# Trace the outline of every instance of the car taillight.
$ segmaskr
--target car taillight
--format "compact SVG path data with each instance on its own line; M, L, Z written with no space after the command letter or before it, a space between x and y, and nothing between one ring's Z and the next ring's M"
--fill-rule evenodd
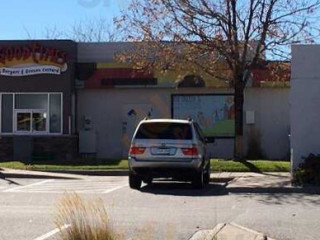
M130 154L136 154L134 155L143 154L145 151L145 147L141 147L131 146L130 150Z
M184 155L190 156L194 156L198 155L198 149L194 146L193 146L189 148L182 148L182 151Z

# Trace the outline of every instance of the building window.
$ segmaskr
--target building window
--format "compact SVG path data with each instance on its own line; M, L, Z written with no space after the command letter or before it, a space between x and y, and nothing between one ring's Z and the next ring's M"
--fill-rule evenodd
M12 133L13 131L13 94L2 94L1 101L1 129L2 133Z
M50 133L60 133L61 131L62 120L61 107L62 103L62 99L60 94L50 94L50 98L49 101L50 105L49 110L50 108L49 117Z
M16 134L62 134L62 93L3 93L1 96L1 132L9 134L11 133Z

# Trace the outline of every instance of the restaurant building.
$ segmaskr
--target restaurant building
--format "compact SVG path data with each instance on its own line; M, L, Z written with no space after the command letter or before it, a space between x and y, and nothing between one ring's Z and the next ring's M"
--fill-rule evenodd
M77 54L77 44L71 41L0 41L0 76L1 124L0 155L0 159L7 160L18 160L42 157L50 158L54 157L59 158L73 158L77 153L78 140L75 128L75 74Z
M125 50L132 50L133 44L124 42L112 43L77 43L67 40L47 40L45 41L0 41L0 80L1 120L0 160L27 160L49 158L58 160L73 159L79 156L112 159L126 158L132 135L138 122L147 116L151 118L184 118L191 117L198 122L207 136L216 137L216 142L207 148L211 157L232 158L234 143L234 114L233 91L225 82L197 72L182 72L174 71L149 73L133 68L130 64L115 62L115 56ZM281 159L289 157L289 100L288 75L283 75L275 84L268 68L264 68L253 72L245 94L245 127L245 150L249 152L260 146L260 153L269 158Z

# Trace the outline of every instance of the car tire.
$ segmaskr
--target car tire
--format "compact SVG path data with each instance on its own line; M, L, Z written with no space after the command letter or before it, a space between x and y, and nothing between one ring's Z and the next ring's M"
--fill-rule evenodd
M153 178L151 177L147 177L143 179L143 181L144 183L150 185L148 184L152 184Z
M204 175L204 184L209 184L210 180L210 164L208 164L206 168L206 171Z
M198 189L202 189L204 186L204 173L202 168L200 171L195 174L193 181L193 186Z
M129 176L129 184L130 188L138 190L141 188L142 181L141 177L138 176L138 175L130 173Z

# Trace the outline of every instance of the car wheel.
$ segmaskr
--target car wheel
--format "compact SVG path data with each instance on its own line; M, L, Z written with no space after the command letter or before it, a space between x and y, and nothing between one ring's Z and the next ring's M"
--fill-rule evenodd
M153 178L151 177L147 177L144 179L143 180L144 183L150 185L148 184L152 184Z
M204 187L204 176L203 169L200 170L200 171L195 174L193 182L193 186L198 189L200 189Z
M141 177L138 176L134 174L130 173L129 176L129 184L130 188L138 190L142 187L141 186L142 182Z
M206 168L206 171L204 175L204 182L205 184L209 184L210 180L210 165L208 164Z

